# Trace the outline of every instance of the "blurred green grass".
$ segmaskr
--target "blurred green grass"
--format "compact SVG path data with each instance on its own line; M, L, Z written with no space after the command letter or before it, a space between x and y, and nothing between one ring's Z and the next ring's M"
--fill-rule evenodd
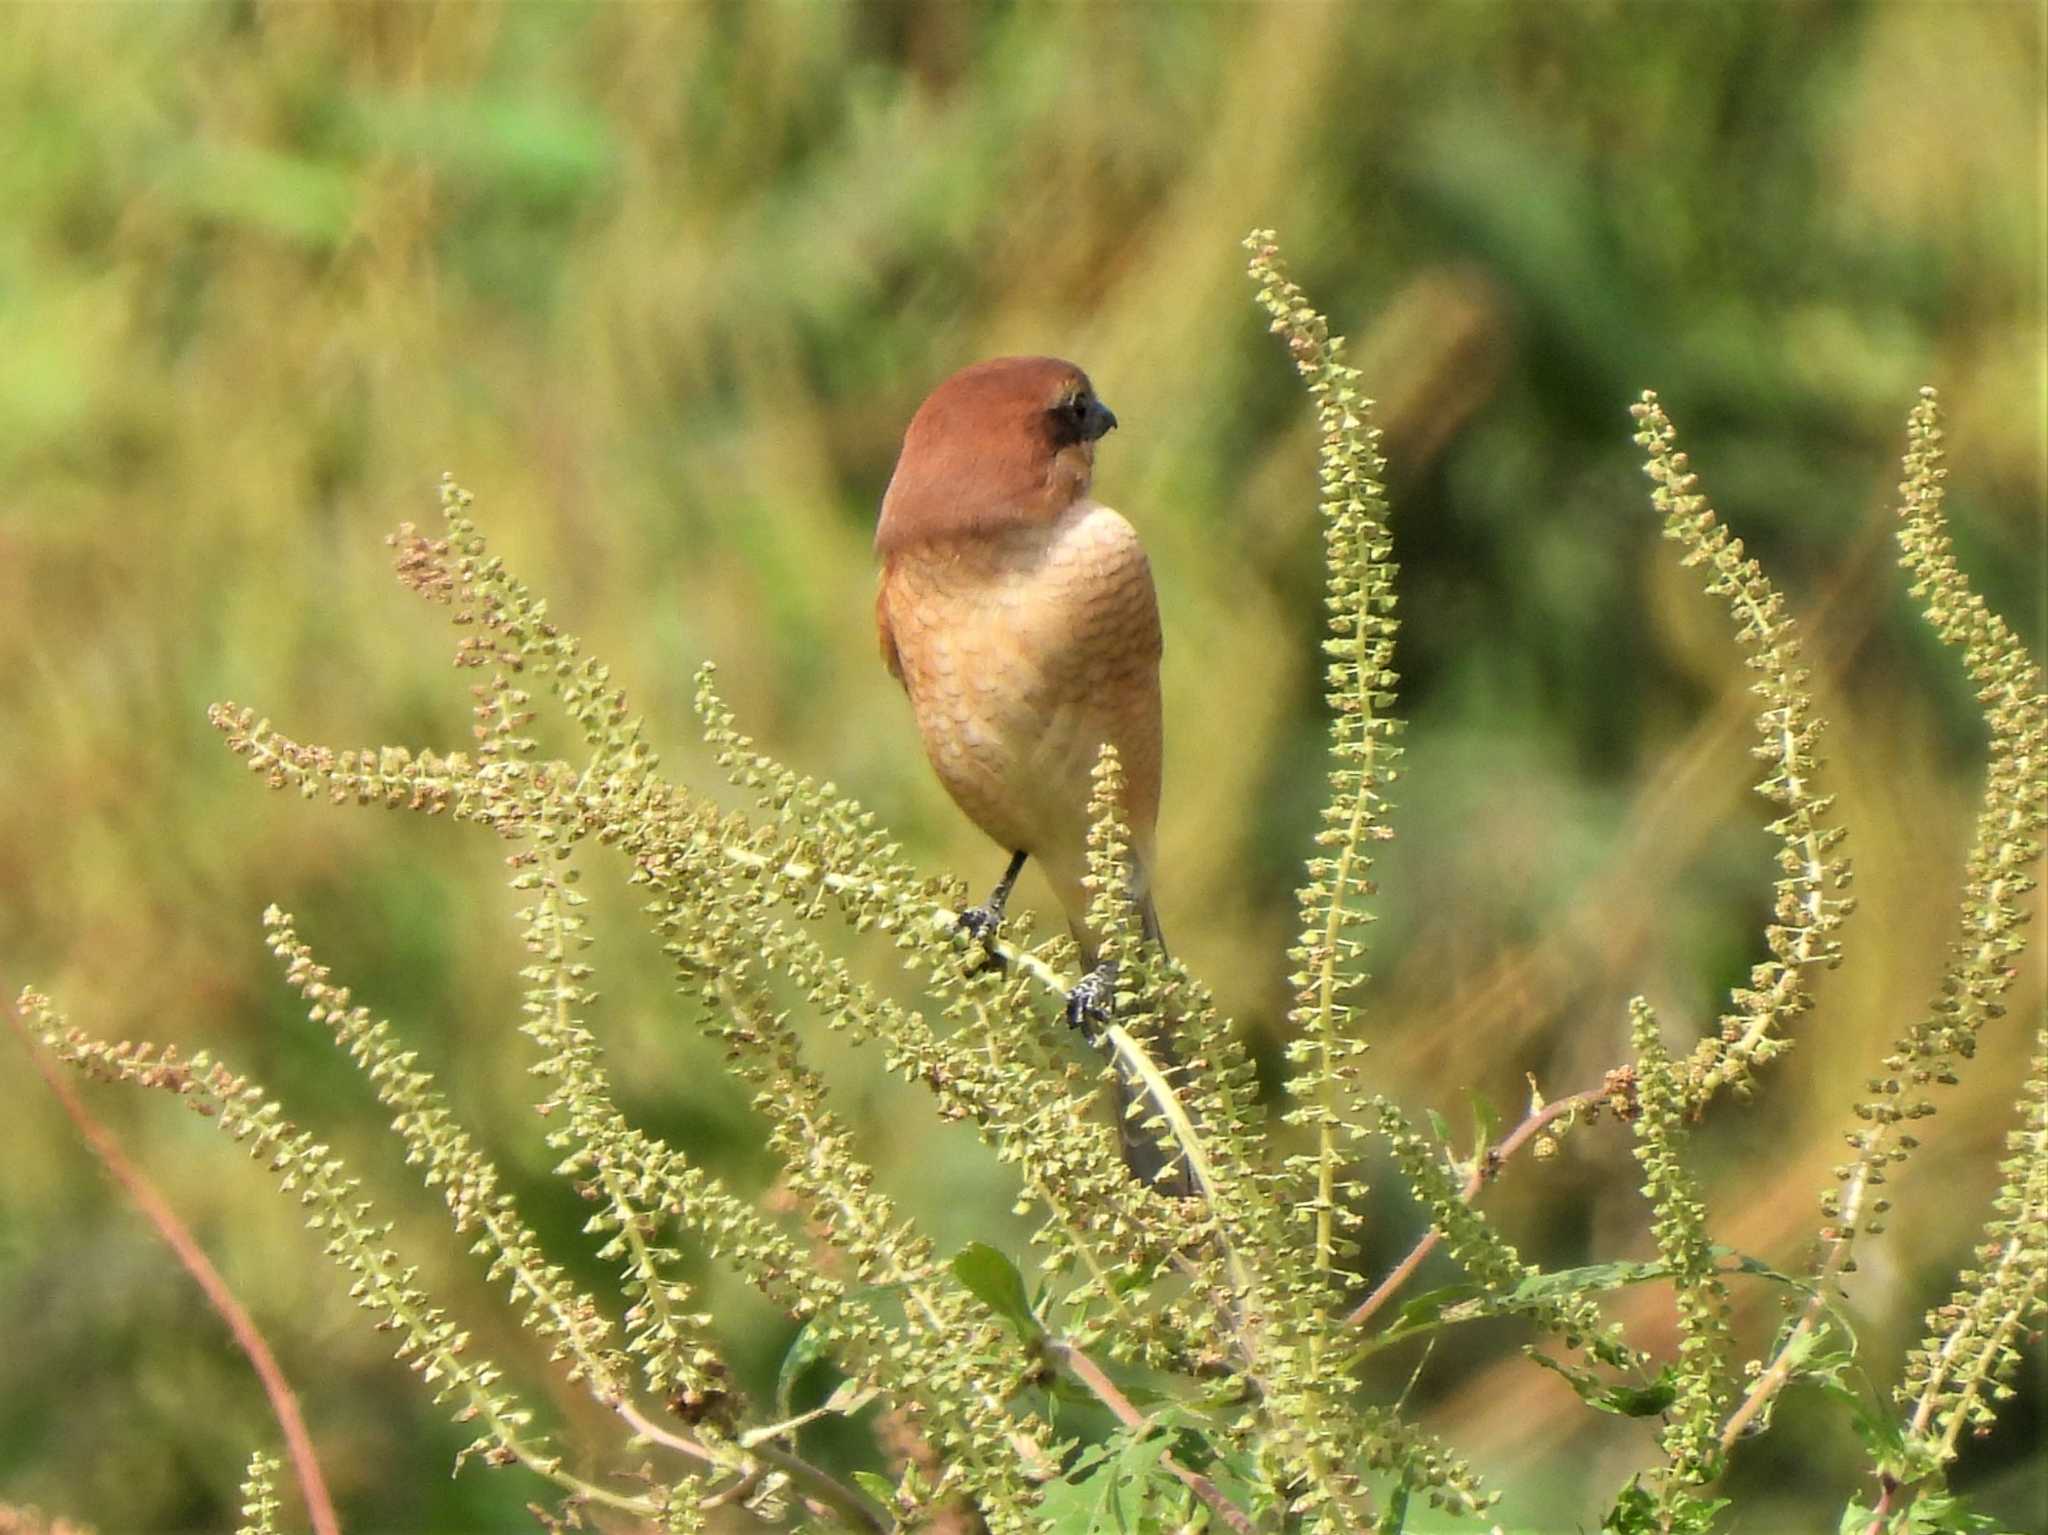
M1932 986L1972 812L1982 740L1956 666L1916 626L1890 558L1890 494L1912 389L1935 382L1951 409L1951 508L1965 568L2037 646L2043 641L2043 13L2019 4L960 7L904 6L15 6L0 62L0 708L0 985L37 981L89 1029L220 1049L360 1164L482 1346L535 1367L386 1141L358 1083L291 1010L256 934L264 903L290 906L321 955L416 1038L567 1258L580 1214L547 1177L515 1037L517 944L496 850L453 827L289 803L249 782L203 722L213 699L247 701L310 740L460 745L467 700L439 622L388 580L380 537L456 470L502 551L629 688L679 777L711 781L687 714L691 669L713 657L744 725L787 762L835 778L885 815L929 867L987 880L998 862L931 783L872 643L868 535L903 423L933 381L979 355L1048 350L1083 362L1120 416L1097 486L1144 530L1163 592L1169 737L1161 909L1181 951L1264 1048L1276 1052L1292 889L1319 793L1318 559L1307 414L1241 278L1240 234L1272 223L1311 292L1350 333L1386 426L1403 575L1404 705L1414 722L1378 936L1377 1069L1412 1104L1579 1088L1621 1056L1628 994L1698 1028L1753 957L1771 871L1748 776L1745 680L1717 613L1657 542L1625 410L1638 388L1660 389L1714 498L1806 618L1863 905L1808 1041L1705 1137L1729 1241L1796 1266L1859 1078ZM11 1132L0 1210L0 1493L124 1532L223 1527L247 1448L272 1436L259 1393L200 1303L18 1064L0 1075ZM285 1356L354 1528L490 1529L526 1519L512 1477L445 1471L460 1439L363 1324L283 1200L186 1115L101 1091L92 1098L204 1237ZM2037 955L1999 1038L1943 1114L1854 1293L1885 1380L1982 1219L2023 1023L2044 1005ZM768 1177L742 1097L718 1078L620 891L605 903L603 1034L638 1115L751 1187ZM1550 1384L1452 1358L1423 1387L1434 1422L1513 1491L1511 1518L1568 1529L1596 1515L1635 1432L1583 1433ZM944 1241L1017 1238L994 1163L866 1062L826 1051L878 1163ZM1553 1262L1628 1246L1640 1221L1625 1156L1595 1135L1493 1196L1526 1249ZM1792 1429L1737 1468L1793 1529L1833 1518L1854 1454ZM2012 1522L2037 1517L2039 1376L1965 1468ZM758 1383L787 1333L706 1274ZM1402 1247L1404 1212L1387 1209L1375 1250Z

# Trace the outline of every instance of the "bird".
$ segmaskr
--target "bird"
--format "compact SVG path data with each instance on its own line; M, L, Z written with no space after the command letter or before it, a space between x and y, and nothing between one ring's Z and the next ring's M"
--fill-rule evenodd
M1091 496L1097 445L1119 422L1080 367L1052 356L1010 356L974 363L943 380L914 412L881 505L874 544L879 563L876 616L882 659L907 694L929 764L955 804L1011 858L988 901L961 914L961 925L987 951L1024 864L1035 859L1062 906L1087 971L1068 999L1067 1018L1092 1039L1112 1010L1115 976L1089 923L1086 886L1091 777L1103 745L1114 745L1124 772L1133 897L1145 936L1164 950L1152 885L1162 768L1161 625L1156 590L1144 548L1132 523ZM1184 1160L1155 1140L1125 1112L1145 1087L1119 1060L1117 1119L1127 1167L1142 1181L1171 1194L1192 1192Z

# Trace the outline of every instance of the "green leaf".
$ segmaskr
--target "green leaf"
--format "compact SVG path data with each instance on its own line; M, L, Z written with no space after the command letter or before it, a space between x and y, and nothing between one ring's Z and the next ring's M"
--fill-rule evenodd
M797 1415L791 1401L794 1389L807 1369L826 1355L831 1347L829 1339L808 1320L793 1337L780 1364L775 1391L777 1417L785 1420ZM879 1285L860 1287L847 1292L849 1300L870 1301L906 1290L910 1286L906 1280Z
M1617 1498L1613 1507L1603 1520L1600 1529L1613 1535L1650 1535L1659 1528L1655 1498L1633 1477Z
M1473 1156L1475 1164L1484 1158L1494 1143L1501 1124L1501 1117L1489 1100L1476 1092L1471 1095L1470 1104L1473 1127Z
M1492 1317L1519 1314L1556 1299L1589 1296L1669 1275L1669 1267L1660 1263L1618 1262L1529 1275L1505 1293L1491 1294L1480 1284L1465 1282L1444 1286L1413 1297L1399 1308L1385 1330L1373 1340L1374 1348L1414 1334Z
M1911 1502L1903 1529L1910 1535L1995 1535L2011 1535L1998 1519L1973 1511L1958 1495L1938 1490L1931 1490L1922 1493ZM1892 1524L1887 1529L1900 1529L1900 1525Z
M1847 1317L1829 1305L1821 1321L1799 1334L1799 1317L1788 1318L1763 1358L1783 1356L1788 1372L1787 1387L1811 1383L1827 1397L1849 1410L1852 1426L1878 1465L1896 1472L1902 1468L1904 1452L1903 1425L1888 1408L1881 1394L1857 1364L1858 1342ZM1768 1401L1749 1427L1751 1437L1767 1430L1776 1405L1785 1393L1781 1392Z
M1528 1275L1500 1300L1507 1305L1527 1304L1572 1295L1588 1295L1605 1293L1671 1276L1671 1266L1662 1262L1616 1261Z
M1729 1498L1702 1499L1669 1487L1660 1499L1642 1485L1639 1478L1632 1478L1599 1528L1611 1535L1706 1535L1719 1512L1730 1505Z
M1709 1249L1712 1256L1723 1265L1718 1271L1723 1275L1761 1278L1783 1285L1810 1296L1816 1291L1813 1281L1792 1276L1774 1268L1762 1260L1718 1244L1712 1244Z
M1067 1476L1046 1486L1038 1511L1043 1528L1054 1535L1087 1535L1091 1532L1119 1527L1110 1521L1118 1514L1116 1472L1111 1441L1083 1453Z
M966 1245L951 1262L953 1275L967 1290L1015 1328L1027 1342L1043 1338L1043 1326L1031 1309L1026 1288L1019 1270L1005 1255L986 1244L976 1242Z
M824 1333L808 1321L798 1331L785 1352L778 1371L775 1393L777 1417L786 1420L796 1415L792 1400L794 1388L805 1372L825 1354L830 1345Z
M1046 1486L1037 1512L1041 1527L1055 1535L1125 1535L1167 1527L1158 1515L1166 1502L1181 1497L1181 1484L1161 1463L1176 1441L1171 1428L1189 1414L1171 1406L1144 1423L1117 1432L1079 1456L1063 1478ZM1234 1469L1218 1466L1228 1476L1250 1471L1242 1461ZM1201 1447L1181 1446L1183 1455Z
M1484 1319L1526 1313L1560 1300L1583 1299L1672 1276L1670 1264L1660 1261L1618 1261L1527 1275L1504 1293L1489 1293L1484 1286L1468 1282L1439 1287L1403 1303L1386 1327L1353 1356L1355 1361L1412 1336ZM1770 1279L1806 1292L1811 1288L1743 1255L1717 1247L1715 1257L1728 1260L1719 1272ZM1595 1335L1583 1339L1586 1350L1602 1363L1621 1369L1633 1362L1627 1350L1606 1337ZM1607 1410L1631 1414L1662 1409L1630 1404L1627 1390L1617 1398L1609 1387L1599 1385Z
M1461 1308L1484 1304L1489 1298L1483 1286L1467 1282L1440 1287L1415 1296L1401 1306L1387 1329L1387 1333L1418 1331L1450 1321L1468 1320L1484 1312L1474 1312L1469 1315L1455 1315Z
M1386 1506L1375 1528L1375 1535L1403 1535L1410 1498L1410 1489L1405 1481L1392 1488L1386 1500Z
M1052 1482L1044 1489L1037 1511L1040 1527L1051 1535L1086 1535L1097 1527L1097 1516L1103 1506L1105 1492L1099 1473L1084 1477L1080 1480L1063 1479Z
M1531 1304L1569 1296L1589 1296L1615 1291L1639 1284L1670 1278L1673 1271L1668 1262L1624 1260L1531 1274L1495 1302L1503 1310L1520 1310ZM1725 1277L1747 1276L1768 1279L1810 1294L1811 1285L1773 1270L1760 1261L1718 1246L1712 1250L1717 1259L1733 1259L1715 1271Z
M1659 1380L1649 1387L1613 1386L1589 1402L1598 1409L1618 1416L1637 1417L1657 1416L1668 1408L1676 1396L1676 1371L1660 1372Z
M1606 1381L1588 1371L1580 1370L1531 1348L1528 1358L1562 1376L1583 1400L1598 1410L1625 1417L1644 1417L1657 1415L1670 1406L1677 1394L1677 1372L1673 1366L1665 1366L1652 1384L1641 1386Z
M866 1470L856 1470L851 1473L852 1478L859 1487L885 1509L894 1508L897 1490L895 1483L888 1477Z

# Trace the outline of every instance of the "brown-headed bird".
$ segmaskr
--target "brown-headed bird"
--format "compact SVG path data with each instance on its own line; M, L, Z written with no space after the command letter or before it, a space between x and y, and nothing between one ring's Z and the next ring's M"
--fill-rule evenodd
M927 757L952 798L1012 859L989 901L961 918L976 936L991 935L1025 861L1036 858L1064 909L1090 972L1069 1000L1068 1018L1086 1032L1107 1014L1114 983L1087 922L1086 861L1092 771L1104 743L1115 745L1124 770L1135 892L1147 936L1160 938L1150 888L1161 773L1160 620L1149 564L1133 526L1090 496L1096 443L1118 423L1078 366L1048 357L1008 357L977 363L941 382L913 416L883 502L875 543L881 562L877 615L882 656L910 699ZM1186 1174L1122 1113L1126 1161L1141 1179L1184 1193ZM1120 1071L1120 1099L1134 1086Z

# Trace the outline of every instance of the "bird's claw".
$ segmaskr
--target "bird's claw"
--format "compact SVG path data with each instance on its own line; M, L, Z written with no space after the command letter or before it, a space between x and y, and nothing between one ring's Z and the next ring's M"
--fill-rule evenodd
M1008 960L995 946L995 936L1001 927L1002 913L990 903L961 910L956 920L958 929L967 935L980 951L969 967L968 974L979 974L990 970L1001 972L1007 968Z
M1105 962L1084 976L1068 994L1065 1006L1066 1022L1092 1041L1101 1026L1113 1021L1117 970L1114 962Z

